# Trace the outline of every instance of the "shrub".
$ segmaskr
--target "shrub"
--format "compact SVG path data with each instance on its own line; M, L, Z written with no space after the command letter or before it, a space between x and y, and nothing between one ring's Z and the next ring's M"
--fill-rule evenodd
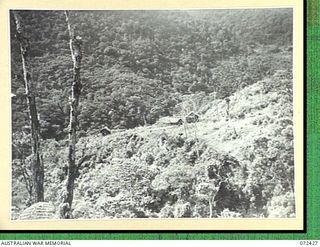
M267 207L268 217L271 218L290 218L295 217L295 206L294 195L292 192L288 192L282 195L279 195L272 197L271 201L268 203Z

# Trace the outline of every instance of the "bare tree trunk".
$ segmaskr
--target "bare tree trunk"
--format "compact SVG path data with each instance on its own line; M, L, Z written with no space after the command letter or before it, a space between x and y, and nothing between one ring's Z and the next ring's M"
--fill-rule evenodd
M74 182L77 176L78 171L78 167L76 163L76 147L77 137L76 133L78 124L78 108L81 89L82 88L80 74L82 54L81 49L81 37L77 36L77 38L74 34L69 21L69 11L65 11L65 15L70 39L70 49L73 62L73 81L71 86L70 105L70 111L69 134L69 143L68 164L69 162L68 171L66 185L66 190L63 196L63 200L62 205L60 209L61 217L65 219L72 219L71 210L73 198L74 186Z
M29 111L29 120L31 128L31 132L32 156L32 181L33 191L32 202L34 203L44 201L44 189L43 185L44 181L44 171L41 152L40 151L40 131L38 115L36 106L36 102L32 80L30 59L29 52L29 41L24 34L21 18L17 12L13 11L16 27L16 35L20 45L20 48L22 63L24 78L25 90L27 98L27 102Z
M210 197L209 202L209 218L212 218L213 216L213 207L212 202Z

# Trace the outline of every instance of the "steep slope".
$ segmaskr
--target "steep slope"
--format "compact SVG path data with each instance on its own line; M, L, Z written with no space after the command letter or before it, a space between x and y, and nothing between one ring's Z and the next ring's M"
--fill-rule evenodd
M217 99L207 103L208 110L200 116L200 122L176 126L162 126L156 125L115 132L108 136L94 135L80 138L77 146L80 168L74 199L73 212L75 218L121 218L144 217L294 217L294 197L293 182L294 172L292 116L292 80L290 71L278 71L274 76L244 88L226 99ZM67 154L65 144L47 139L45 156L46 172L51 175L46 177L46 201L52 202L58 210L65 171Z

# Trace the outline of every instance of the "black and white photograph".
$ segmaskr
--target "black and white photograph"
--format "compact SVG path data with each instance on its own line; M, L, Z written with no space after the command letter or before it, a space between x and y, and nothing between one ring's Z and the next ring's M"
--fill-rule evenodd
M127 10L35 10L11 9L9 13L10 38L11 106L11 221L46 220L102 220L143 218L158 219L180 218L227 219L233 218L268 219L297 218L296 204L293 104L293 8L227 8L221 9Z

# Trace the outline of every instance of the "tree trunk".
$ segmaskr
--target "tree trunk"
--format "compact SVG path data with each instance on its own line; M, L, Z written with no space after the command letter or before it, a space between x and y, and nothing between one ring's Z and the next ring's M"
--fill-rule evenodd
M36 102L32 80L30 59L29 52L29 41L24 34L21 18L17 12L13 10L13 14L16 26L16 35L20 45L20 51L21 55L25 88L29 113L29 122L31 127L31 131L32 159L32 177L33 191L32 202L34 203L44 201L44 189L43 185L44 181L44 171L41 152L40 151L40 131L38 115L37 111Z
M213 216L213 207L212 202L210 197L209 200L209 218L212 218Z
M71 210L73 198L74 186L74 182L77 176L78 171L78 167L76 163L76 147L77 137L76 133L78 124L78 108L81 89L82 88L80 74L82 54L81 51L81 37L77 36L77 38L74 34L69 21L69 12L65 10L65 14L70 40L70 46L71 54L73 62L73 81L71 87L71 92L69 104L70 104L70 111L69 134L68 171L66 185L66 190L63 195L62 209L60 209L61 217L65 219L72 219Z

